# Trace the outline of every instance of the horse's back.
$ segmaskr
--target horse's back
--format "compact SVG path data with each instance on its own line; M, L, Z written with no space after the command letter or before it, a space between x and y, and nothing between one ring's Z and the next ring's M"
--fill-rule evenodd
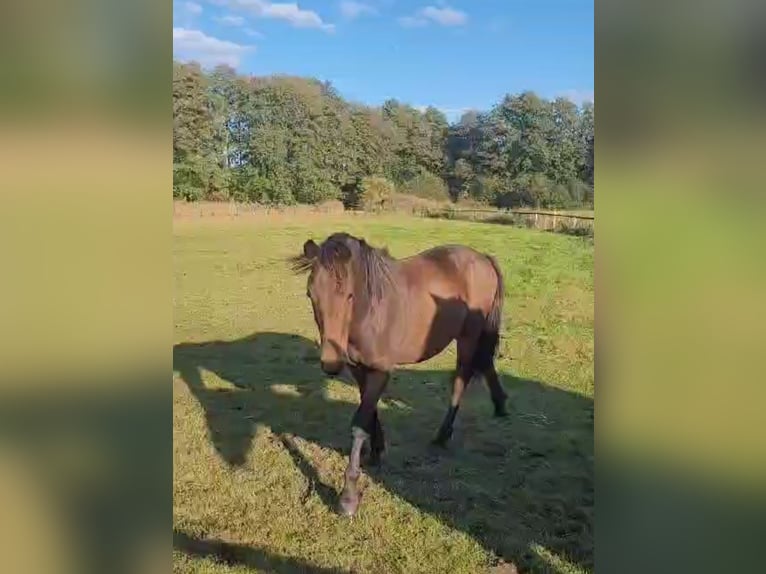
M403 343L402 352L407 363L425 360L439 353L453 340L465 334L471 323L480 329L490 311L498 284L498 279L491 260L485 255L469 247L460 245L444 245L433 248L401 261L401 268L406 281L407 334Z
M450 298L458 298L468 303L475 303L484 299L483 294L489 294L491 302L498 279L494 265L488 256L470 247L462 245L441 245L422 252L403 261L408 281L415 285L421 285L435 295Z

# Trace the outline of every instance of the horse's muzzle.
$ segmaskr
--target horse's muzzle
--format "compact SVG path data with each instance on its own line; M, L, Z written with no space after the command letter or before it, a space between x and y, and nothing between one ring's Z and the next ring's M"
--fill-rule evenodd
M342 346L332 339L325 340L321 350L320 359L321 367L324 372L329 375L337 375L342 371L345 365L344 359L346 354Z
M324 373L331 375L337 375L342 371L344 364L342 361L321 361L321 367Z

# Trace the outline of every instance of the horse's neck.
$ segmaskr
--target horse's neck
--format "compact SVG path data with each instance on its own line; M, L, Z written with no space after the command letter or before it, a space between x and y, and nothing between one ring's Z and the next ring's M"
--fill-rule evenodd
M390 263L391 283L385 287L380 301L373 302L368 298L372 295L366 292L362 299L364 303L354 310L353 322L359 325L368 325L379 332L384 331L391 326L402 312L401 306L403 299L400 292L403 284L398 262L394 260ZM361 276L357 289L366 290L365 282L368 278Z

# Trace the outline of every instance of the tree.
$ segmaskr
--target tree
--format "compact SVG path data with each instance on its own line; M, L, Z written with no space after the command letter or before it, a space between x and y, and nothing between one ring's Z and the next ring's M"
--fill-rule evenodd
M369 176L360 179L355 185L348 186L344 195L344 204L347 208L360 209L367 211L380 211L386 209L394 193L395 189L394 184L385 178L377 176Z
M401 192L437 200L468 198L494 205L569 206L593 202L594 104L579 108L566 99L546 100L531 92L505 96L490 111L468 111L452 126L437 107L417 108L391 98L378 108L345 101L328 81L289 76L246 77L223 65L205 73L198 64L173 63L173 120L174 196L189 199L232 199L276 204L311 203L342 197L346 200L367 185L386 180Z
M207 79L198 65L173 65L173 126L174 196L189 199L200 199L219 190L223 174L216 161L216 147L214 125L209 100L206 93Z
M464 158L460 158L454 163L453 174L454 185L451 191L451 196L456 200L464 199L469 196L472 184L475 176L473 168L468 160Z
M578 140L578 148L580 153L579 178L592 188L594 185L594 107L593 103L586 103L583 108L577 130Z

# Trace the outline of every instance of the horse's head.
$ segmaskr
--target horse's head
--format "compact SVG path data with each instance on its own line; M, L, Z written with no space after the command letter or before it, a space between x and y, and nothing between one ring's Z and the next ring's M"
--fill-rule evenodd
M331 375L337 374L342 370L346 359L354 296L354 282L352 260L353 237L338 234L330 237L320 246L312 240L306 241L303 248L303 259L311 270L307 284L307 295L311 301L315 320L321 336L321 366L324 372Z

